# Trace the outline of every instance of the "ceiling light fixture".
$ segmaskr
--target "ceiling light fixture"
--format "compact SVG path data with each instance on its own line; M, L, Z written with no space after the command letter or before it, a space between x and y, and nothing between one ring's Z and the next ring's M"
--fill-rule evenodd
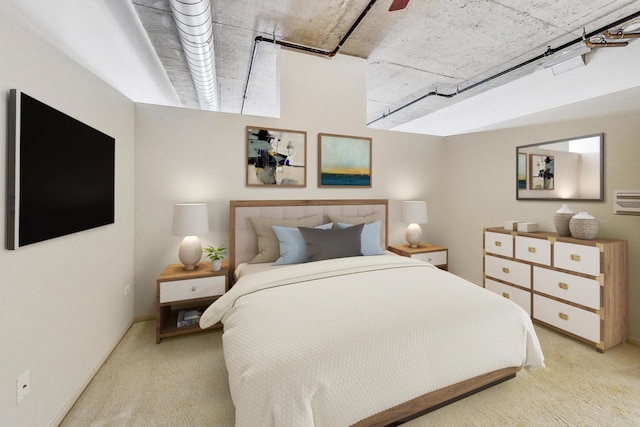
M586 63L583 56L581 55L566 60L558 64L551 66L551 69L554 76L557 76L576 69L586 66Z
M212 18L210 0L169 0L172 11L188 66L190 71L200 106L203 110L219 111L218 86L215 64L215 58L212 27Z
M584 58L585 54L590 52L591 48L582 43L581 45L574 49L565 51L550 59L543 64L544 68L551 68L552 72L556 76L586 65Z

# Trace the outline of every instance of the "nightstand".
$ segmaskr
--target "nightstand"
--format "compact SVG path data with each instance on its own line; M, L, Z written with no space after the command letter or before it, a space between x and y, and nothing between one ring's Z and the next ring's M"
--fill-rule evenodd
M414 258L428 262L443 270L448 270L448 249L444 247L422 242L418 247L413 248L406 244L389 245L388 250L402 256Z
M172 264L167 266L157 279L156 344L163 338L203 331L197 322L193 325L178 327L178 315L181 310L198 309L205 309L228 290L229 284L228 262L224 261L220 271L211 271L211 262L199 262L198 268L189 271L183 270L182 264Z

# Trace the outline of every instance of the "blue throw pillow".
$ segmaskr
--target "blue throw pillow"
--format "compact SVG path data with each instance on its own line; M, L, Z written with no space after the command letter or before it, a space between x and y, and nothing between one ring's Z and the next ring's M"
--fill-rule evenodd
M277 237L279 242L280 256L275 262L274 265L281 265L294 264L306 262L308 257L306 247L306 242L301 233L297 227L286 227L273 225L272 228ZM331 229L334 223L329 223L314 227L318 229Z
M365 224L361 235L361 251L363 256L378 255L382 255L385 253L380 246L380 231L381 221L376 221L372 223ZM352 224L338 223L338 228L347 228L352 226Z

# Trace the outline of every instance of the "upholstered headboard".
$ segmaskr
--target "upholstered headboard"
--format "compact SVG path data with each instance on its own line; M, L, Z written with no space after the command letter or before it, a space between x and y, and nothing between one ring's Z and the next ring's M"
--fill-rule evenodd
M381 241L386 249L388 242L388 199L383 199L354 200L256 200L230 201L230 258L229 262L232 272L238 264L252 260L258 253L258 237L249 218L254 217L277 219L297 219L317 214L322 216L324 223L329 222L329 215L354 216L364 216L374 214L380 215L384 226L380 227Z

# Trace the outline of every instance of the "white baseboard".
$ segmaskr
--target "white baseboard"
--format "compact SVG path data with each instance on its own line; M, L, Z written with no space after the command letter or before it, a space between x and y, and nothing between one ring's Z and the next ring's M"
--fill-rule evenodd
M157 317L156 316L155 314L148 314L146 315L142 315L134 316L133 321L133 323L137 323L143 321L153 320Z
M53 427L60 425L68 413L99 370L116 347L133 324L135 322L131 319L112 344L100 362L94 368L72 396L67 403L61 410L58 415L54 420L50 426Z

